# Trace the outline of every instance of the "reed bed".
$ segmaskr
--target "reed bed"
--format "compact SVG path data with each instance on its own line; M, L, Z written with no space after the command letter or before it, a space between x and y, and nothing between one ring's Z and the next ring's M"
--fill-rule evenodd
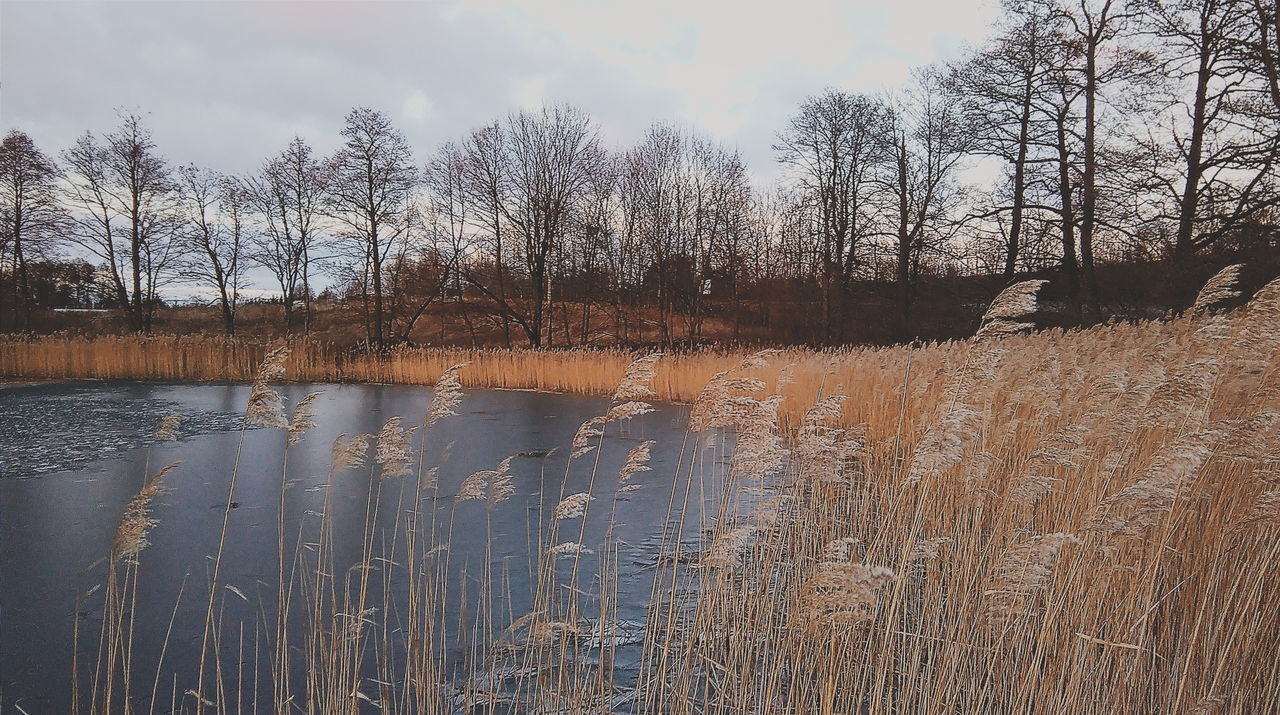
M248 382L253 379L260 363L274 349L286 344L290 349L284 365L289 380L301 382L361 382L431 386L453 364L468 363L460 381L468 387L535 390L594 396L610 396L638 353L622 350L477 350L442 348L397 348L385 355L353 354L326 343L301 339L286 343L199 336L116 336L92 337L47 336L29 338L0 336L0 377L28 379L115 379ZM764 375L772 388L785 367L784 387L790 412L805 404L816 391L847 384L865 389L867 400L896 388L894 368L910 348L818 350L795 348L779 351ZM744 351L709 349L664 356L652 380L653 400L691 404L714 374L737 366ZM927 360L950 349L943 347L923 353Z
M397 348L382 356L350 353L327 343L299 338L286 343L291 350L285 364L289 380L316 382L353 381L424 385L432 385L451 364L470 363L462 382L473 387L531 389L589 395L611 394L635 354L620 350L480 350L424 348ZM0 377L58 379L70 378L202 381L251 381L266 354L283 343L207 336L107 336L94 338L51 336L30 338L0 337ZM710 351L688 362L689 374L665 366L658 388L663 400L689 401L718 366L728 366L735 358Z
M1280 285L1277 280L1238 313L961 344L897 355L898 399L862 404L848 384L816 403L802 420L786 454L768 398L722 396L708 407L706 427L732 423L740 436L732 469L743 489L771 495L747 508L724 512L695 568L670 569L667 594L654 594L668 616L652 626L647 676L641 687L646 711L670 713L743 712L1090 712L1275 712L1280 705L1280 591L1273 587L1280 572L1280 384L1278 368Z
M258 370L247 420L278 429L289 445L309 429L305 403L289 412L269 384L281 378L435 382L433 403L420 423L392 418L379 434L341 438L334 446L333 471L364 469L371 483L365 534L334 534L319 511L318 537L303 550L281 528L277 602L250 629L266 631L275 712L806 713L1261 713L1280 709L1280 447L1280 280L1231 313L1196 312L1178 319L890 349L635 356L619 352L515 353L411 351L381 361L340 361L305 343L269 353ZM464 581L456 643L446 642L447 562L456 509L489 532L492 507L511 497L510 459L464 479L447 515L382 499L387 480L413 480L417 500L432 498L445 459L426 463L432 424L452 416L464 384L549 389L611 396L611 407L579 429L568 469L590 469L589 487L538 509L533 609L505 613L509 585L495 567ZM664 523L635 678L615 673L616 587L624 543L583 543L589 515L608 513L610 525L628 518L619 494L644 487L650 449L678 452L680 471L664 499L673 518L709 503L717 509L690 531L678 517ZM205 354L220 342L155 339L170 348L153 364L137 339L62 342L77 354L60 362L55 340L4 343L5 374L59 378L74 367L101 377L242 378L261 348L222 342L230 368ZM101 654L84 678L92 711L114 712L126 693L155 689L130 670L130 600L146 561L137 538L111 554ZM239 662L218 638L238 625L220 621L219 547L207 587L208 611L200 672L171 704L183 712L238 712L244 698L220 691ZM636 446L619 474L602 473L596 460L608 429L648 412L650 398L693 403L685 444ZM333 554L336 543L359 544L358 567L336 569ZM121 521L134 534L149 521L144 493ZM392 603L389 584L408 582L408 603ZM373 528L385 509L397 514L394 533ZM290 619L304 622L305 643L290 642ZM466 652L461 675L444 654ZM708 483L720 490L709 502L698 491Z

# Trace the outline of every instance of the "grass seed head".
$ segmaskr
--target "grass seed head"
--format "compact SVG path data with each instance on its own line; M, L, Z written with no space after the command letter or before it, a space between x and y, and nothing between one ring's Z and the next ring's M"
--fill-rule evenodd
M1036 327L1032 317L1038 310L1037 296L1040 289L1047 281L1043 280L1029 280L1015 283L1001 291L992 302L982 319L982 325L975 337L979 338L994 337L1030 331Z
M623 377L613 394L612 401L617 402L623 402L648 399L656 395L649 385L656 376L656 367L659 361L663 356L663 352L655 352L636 359L627 366Z
M1206 282L1198 293L1192 307L1192 312L1199 313L1204 313L1219 307L1224 303L1241 295L1238 286L1242 264L1233 264L1222 269L1213 276Z
M595 498L585 493L576 493L566 497L558 503L554 510L553 517L556 521L581 517L585 514L588 503Z
M350 436L344 433L336 437L331 448L331 458L330 467L334 470L359 467L363 465L368 450L369 442L373 435L361 434Z
M401 427L401 418L397 416L389 419L380 430L377 436L374 457L375 462L382 466L382 479L405 475L410 472L410 442L414 430Z
M246 424L286 430L289 426L289 422L285 415L283 402L279 393L267 386L266 382L258 381L252 384L245 415Z
M301 441L306 431L315 428L313 404L322 392L318 391L308 394L295 405L287 429L287 445L291 446Z
M181 423L185 419L184 415L178 414L172 414L161 418L154 433L155 438L161 440L171 440L176 439Z
M116 562L135 563L140 552L149 544L148 535L157 522L151 517L150 511L153 500L168 491L165 480L169 473L179 465L175 462L164 467L148 479L138 493L127 502L116 530L112 545L112 560Z
M460 404L462 397L462 389L459 372L471 362L463 362L451 366L444 371L435 383L432 400L429 407L426 422L428 428L439 420L449 416L456 416L454 409Z

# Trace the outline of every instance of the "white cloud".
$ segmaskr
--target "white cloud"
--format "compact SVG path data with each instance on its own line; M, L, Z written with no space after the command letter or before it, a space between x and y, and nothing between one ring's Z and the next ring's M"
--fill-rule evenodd
M420 89L414 89L404 100L401 107L401 116L408 121L423 122L430 120L434 114L434 104L426 94Z
M182 3L0 3L0 64L4 66L5 101L0 107L0 125L28 129L42 146L57 152L87 128L101 133L115 125L114 107L138 107L148 112L158 145L177 162L204 162L224 171L246 171L280 148L296 126L320 150L334 145L343 114L353 105L364 105L391 112L416 150L422 153L515 109L534 109L548 102L571 102L594 115L612 140L630 144L654 121L672 121L699 129L742 150L755 171L772 172L771 140L801 99L828 86L869 93L900 85L911 66L955 56L963 45L980 41L999 10L999 0L793 0L785 4L755 0L650 0L639 4L592 0L444 0L434 3L378 2L310 4L301 14L296 3L262 0L251 4L193 0ZM194 35L180 30L194 25L205 30ZM50 45L67 51L49 54Z
M515 108L527 110L537 110L546 104L548 100L548 79L543 76L533 76L520 79L513 83L511 94L511 101Z

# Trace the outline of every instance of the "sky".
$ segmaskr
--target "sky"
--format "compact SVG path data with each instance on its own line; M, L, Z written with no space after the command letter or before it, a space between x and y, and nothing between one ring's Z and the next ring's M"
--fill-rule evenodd
M81 2L0 0L0 130L23 129L49 154L63 150L87 129L102 134L115 127L119 107L142 112L162 153L176 164L194 163L230 173L251 172L298 134L324 154L336 148L342 117L352 106L369 106L389 113L423 164L434 148L513 111L561 101L577 105L594 116L608 147L631 145L653 122L669 122L700 131L742 152L758 181L769 181L777 171L771 145L802 98L828 87L869 93L903 86L912 67L958 57L966 46L979 43L998 14L998 0L630 0L318 2L258 2L201 0Z

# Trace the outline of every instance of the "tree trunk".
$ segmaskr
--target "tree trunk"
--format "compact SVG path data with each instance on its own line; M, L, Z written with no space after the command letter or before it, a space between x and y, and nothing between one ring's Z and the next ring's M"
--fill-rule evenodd
M221 309L225 331L228 336L234 337L235 333L235 326L234 315L224 291L221 302Z
M1060 224L1062 248L1063 252L1062 265L1068 298L1069 320L1074 324L1079 324L1081 317L1079 271L1076 248L1074 208L1073 194L1070 179L1070 157L1067 139L1065 109L1063 114L1059 116L1057 131L1057 142L1059 170L1058 183L1060 203Z
M140 207L136 190L132 198L131 212L131 226L130 247L132 294L131 307L131 323L135 331L149 332L149 325L146 324L142 298L142 271L141 260Z
M384 310L381 269L380 251L376 228L371 233L372 263L371 267L372 275L374 311L373 341L378 350L382 350L384 346Z
M898 283L899 293L901 328L901 336L906 340L911 330L911 297L910 284L911 238L908 226L910 208L907 181L907 157L905 143L898 146L897 168L898 212L896 278ZM901 138L899 142L905 142L905 138Z
M282 293L282 301L284 321L284 327L286 335L292 335L292 313L293 291L292 287L288 285L286 281L282 280L280 282Z
M1080 232L1080 255L1084 286L1084 301L1087 320L1092 323L1101 322L1100 300L1093 255L1093 246L1096 206L1096 102L1097 86L1096 63L1097 46L1096 35L1091 35L1088 41L1085 84L1085 106L1084 164Z
M303 283L304 321L304 335L309 335L313 320L311 293L309 283L309 249L308 245L310 238L303 236L303 243L302 261Z
M1178 231L1172 255L1174 278L1174 302L1176 308L1185 308L1194 298L1197 286L1189 279L1190 260L1196 252L1195 237L1195 225L1199 202L1199 186L1204 170L1202 158L1206 126L1207 97L1209 81L1211 76L1210 57L1210 39L1206 36L1202 26L1195 93L1192 109L1190 142L1187 149L1185 182L1179 201Z
M21 311L21 331L27 333L31 332L32 295L29 276L29 272L23 248L20 230L16 228L19 224L20 217L15 217L15 229L13 239L14 261L15 274L14 279L17 294L15 298L15 308L20 307Z
M1006 281L1011 280L1016 271L1020 249L1025 199L1025 170L1027 158L1032 92L1031 80L1029 76L1025 88L1019 128L1019 140L1014 169L1013 201L1011 225L1008 237L1004 275Z

